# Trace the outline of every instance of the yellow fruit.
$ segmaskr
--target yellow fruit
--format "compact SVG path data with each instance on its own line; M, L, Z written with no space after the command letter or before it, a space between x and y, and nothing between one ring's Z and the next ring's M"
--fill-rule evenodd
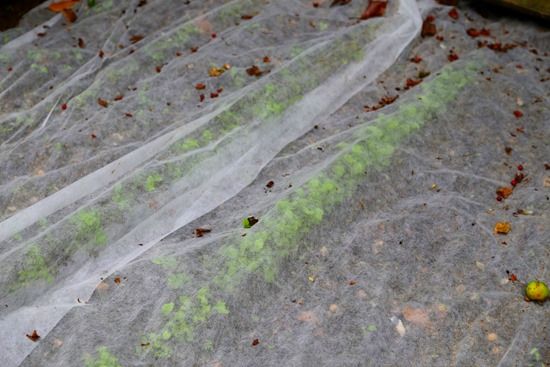
M549 288L544 282L538 281L530 281L525 288L525 294L528 299L532 301L544 302L548 299L550 292Z

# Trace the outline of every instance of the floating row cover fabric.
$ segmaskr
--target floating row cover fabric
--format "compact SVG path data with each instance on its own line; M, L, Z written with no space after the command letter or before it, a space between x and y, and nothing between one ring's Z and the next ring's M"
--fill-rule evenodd
M409 0L389 0L384 16L360 20L366 0L331 6L330 1L290 0L95 1L76 4L77 20L71 24L42 5L30 12L19 26L0 35L0 367L27 366L541 366L550 365L550 304L527 303L523 298L522 282L533 279L549 280L549 175L544 165L550 157L549 30L523 20L484 18L464 4L452 18L448 8ZM526 178L514 188L512 196L496 200L495 190L509 184L521 163ZM420 37L423 17L434 14L437 35ZM493 232L496 222L510 222L512 230L506 235ZM468 28L489 29L491 36L469 37Z

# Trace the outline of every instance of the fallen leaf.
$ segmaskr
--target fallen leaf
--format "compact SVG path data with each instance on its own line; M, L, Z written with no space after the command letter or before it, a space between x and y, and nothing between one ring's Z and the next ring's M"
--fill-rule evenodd
M37 332L37 330L33 330L31 334L26 334L26 337L30 339L31 341L36 342L40 339L40 335Z
M527 209L523 209L519 208L521 209L517 209L515 213L513 213L514 216L523 215L533 215L535 211Z
M437 29L434 23L433 23L435 19L432 15L429 15L423 22L422 26L421 35L423 37L429 37L433 36L437 33Z
M254 16L255 15L245 14L243 15L241 15L241 19L244 20L249 20L253 18Z
M406 330L401 320L399 318L395 326L395 328L399 335L402 337L405 335L406 331Z
M355 280L350 280L349 282L348 280L348 285L352 286L357 284L357 281Z
M107 108L109 104L108 101L105 100L101 98L98 98L97 101L99 105L105 108Z
M269 56L264 56L263 59L263 63L270 63L271 61Z
M42 32L35 34L39 37L43 37L47 34L45 32Z
M79 2L79 0L66 0L68 1L63 1L52 3L48 6L48 9L54 12L61 12L65 10L71 9L73 6Z
M246 69L246 71L248 75L253 76L260 77L263 73L258 66L254 65L249 68Z
M214 29L212 25L206 18L203 18L196 21L195 22L196 27L203 33L210 34L214 31Z
M104 54L103 50L100 49L98 53L98 57L103 58Z
M197 83L195 86L196 89L199 90L204 90L206 87L207 86L203 83Z
M495 225L494 229L494 233L497 234L502 234L506 235L507 234L511 231L511 227L510 223L506 222L497 222Z
M505 53L509 50L514 48L518 46L517 45L511 44L501 44L500 42L497 42L493 43L487 44L487 47L492 50L496 52L500 52Z
M429 71L421 70L418 74L418 78L422 79L430 75L430 72Z
M360 17L361 20L364 20L375 17L380 17L384 15L386 10L387 2L387 1L380 0L382 1L373 0L369 0L369 3L363 12Z
M96 289L99 291L107 291L105 290L109 289L109 285L106 282L102 281L97 285Z
M479 261L476 261L476 267L482 271L486 270L485 269L485 264Z
M470 28L466 30L466 31L469 36L473 38L478 38L476 37L482 36L489 37L490 35L490 31L487 29L483 28L479 30L475 28Z
M157 73L160 73L162 71L162 67L163 67L161 64L160 66L156 66L155 69Z
M424 327L428 327L430 323L430 319L426 310L419 308L414 308L406 305L402 312L405 319L410 322L418 326Z
M407 79L406 82L405 87L403 88L408 89L417 85L423 81L420 79L416 80L412 79Z
M208 73L210 77L217 77L221 75L225 72L226 69L222 68L219 68L214 66L209 69Z
M453 50L451 50L448 56L448 60L451 62L453 62L459 59L458 53L457 55Z
M524 102L522 98L518 96L516 99L516 104L520 107L524 105ZM521 69L523 68L520 64L516 65L516 67Z
M341 6L349 4L352 1L350 0L333 0L331 4L330 3L330 7L339 6Z
M144 38L144 36L142 35L136 34L138 35L131 35L129 39L132 44L134 44L138 42Z
M212 230L208 228L204 228L198 227L200 228L196 228L194 232L196 237L203 237L204 235L204 234L212 232L210 231Z
M114 282L117 284L120 284L121 282L121 278L117 276L117 277L114 278Z
M62 11L62 13L65 18L69 23L73 23L77 20L77 16L75 12L71 9L66 9Z
M512 194L513 190L512 188L506 187L501 187L496 190L496 192L497 196L502 198L505 199L509 197Z
M256 346L259 345L260 342L259 339L257 339L257 338L252 341L252 346Z
M127 117L133 117L133 114L128 112L126 112L125 115Z
M82 38L78 38L78 47L81 48L85 48L85 43L83 39Z
M520 118L524 115L523 114L522 112L518 110L514 110L513 113L516 118Z
M121 94L118 95L114 97L114 101L118 101L122 100L124 96Z
M380 99L377 104L378 105L370 106L364 106L365 113L366 112L368 112L375 111L385 106L393 103L393 102L400 96L397 95L393 96L385 96Z
M510 147L505 147L505 150L506 154L510 155L513 149Z
M300 321L315 324L319 322L319 321L316 315L313 311L303 311L298 314L297 319Z
M417 55L415 56L409 60L412 62L415 63L420 63L423 59L419 56Z
M459 18L459 14L456 8L451 9L448 13L449 17L450 17L455 20L458 20Z

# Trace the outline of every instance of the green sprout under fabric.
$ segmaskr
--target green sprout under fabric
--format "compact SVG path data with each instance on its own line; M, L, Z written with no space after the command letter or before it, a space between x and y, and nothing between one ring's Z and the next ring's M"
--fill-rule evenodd
M107 242L107 236L103 229L100 214L94 210L84 210L79 212L72 218L72 222L76 225L76 238L77 242L87 242L92 241L92 243L98 246L104 246Z
M159 265L165 269L172 270L176 268L178 264L176 259L173 257L157 257L152 260L153 264Z
M18 287L22 287L27 285L32 282L39 280L43 280L49 283L53 282L54 278L41 252L40 248L36 245L31 245L25 255L24 266L18 273L17 282Z
M176 289L180 288L191 279L185 274L183 273L178 273L176 274L172 274L168 276L167 281L167 286L172 289Z
M236 244L224 246L221 251L224 261L224 270L215 279L220 286L230 288L240 283L247 274L254 273L262 274L266 282L272 282L278 272L278 263L296 249L296 245L303 236L322 221L327 211L351 195L355 186L364 178L364 172L368 169L380 169L388 165L390 159L399 143L413 132L419 129L430 116L444 108L471 79L469 68L464 71L444 69L439 77L423 85L423 93L418 97L419 102L414 101L403 105L392 115L381 115L371 124L356 134L357 141L348 147L342 155L324 172L313 178L300 188L288 199L280 200L276 205L276 210L263 220L262 230L253 232ZM452 89L447 85L453 85Z
M542 361L542 357L540 352L538 348L534 347L536 348L532 348L529 352L530 358L530 362L527 367L545 367L544 361L543 363Z
M122 367L117 358L112 354L110 352L106 347L102 346L97 349L97 355L95 359L89 356L85 357L85 367Z
M264 215L261 224L239 241L223 246L219 252L220 261L209 267L213 273L212 280L197 291L194 296L180 296L173 306L166 306L170 313L162 312L168 318L160 332L149 334L148 338L156 357L169 357L173 348L168 344L173 340L187 342L193 340L196 329L208 321L213 312L220 315L229 314L229 309L223 300L218 299L214 306L210 305L211 293L229 295L251 275L262 277L268 283L275 281L282 262L297 251L302 239L316 226L322 223L327 213L352 195L359 183L365 180L365 171L373 169L380 170L388 166L397 147L414 132L418 130L437 113L441 113L445 108L473 79L476 67L468 66L464 69L444 68L438 77L424 83L422 91L415 100L402 105L391 115L379 114L377 118L355 134L355 142L343 146L341 155L326 169L297 189L289 198L278 201L274 209ZM371 333L377 329L369 325L366 330Z
M154 356L158 358L165 358L171 355L172 349L165 343L173 339L180 341L189 342L194 339L194 329L199 325L204 323L213 315L228 315L229 311L224 301L218 300L212 304L212 297L208 287L202 287L196 293L193 298L186 296L180 296L177 301L164 304L161 308L161 312L167 320L163 328L157 333L149 333L144 338L142 344L151 350Z
M124 193L124 192L123 188L121 184L117 184L114 188L113 190L112 199L117 205L120 210L124 210L130 207L130 200Z
M158 185L163 181L163 177L156 173L153 174L148 176L146 180L145 187L146 192L151 192L156 190Z
M265 84L255 93L245 96L214 118L212 122L215 129L210 128L196 133L191 137L187 137L173 144L169 150L174 154L182 154L205 146L213 140L223 137L238 127L243 126L254 120L261 120L268 121L280 117L292 106L296 105L306 93L312 90L325 80L336 73L339 68L353 61L360 61L364 56L364 43L374 36L376 27L370 28L366 27L356 31L349 37L343 37L308 55L300 48L293 61L284 69L276 73L276 77L271 82ZM231 68L229 72L233 80L237 80L240 74L236 68ZM318 59L314 68L311 63L311 59Z

